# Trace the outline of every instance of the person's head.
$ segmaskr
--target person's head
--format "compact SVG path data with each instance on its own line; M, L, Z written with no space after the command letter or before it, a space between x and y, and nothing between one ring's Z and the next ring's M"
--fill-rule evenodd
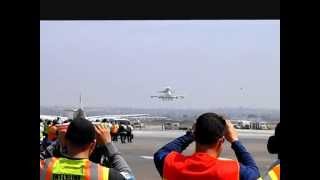
M70 123L65 123L57 125L57 133L58 139L59 141L64 142L64 138L67 131L67 129Z
M278 154L278 158L280 159L280 144L279 146L280 142L280 123L278 123L275 129L275 135L270 137L269 137L267 145L268 152L272 154Z
M53 120L52 125L54 125L58 124L58 120Z
M226 127L226 123L223 117L218 115L214 113L205 113L198 117L195 124L194 135L195 140L197 148L197 149L206 150L211 150L215 151L218 155L221 153L222 149L222 145L224 142L224 135Z
M65 135L65 143L67 147L69 155L72 156L76 154L82 153L83 154L88 158L93 151L95 147L96 143L95 136L95 129L93 125L90 121L87 120L82 118L80 118L73 120L69 125L67 131Z

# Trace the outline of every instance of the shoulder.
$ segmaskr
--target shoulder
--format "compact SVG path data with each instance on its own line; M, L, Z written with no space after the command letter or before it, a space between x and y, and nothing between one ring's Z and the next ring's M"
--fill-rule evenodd
M229 162L238 163L238 161L236 160L231 159L227 158L219 157L217 158L220 162L231 163Z
M41 159L40 162L40 169L44 169L49 168L47 167L51 164L55 164L59 158L53 157L52 157L45 159Z
M109 171L109 179L116 180L134 180L135 178L130 174L126 172L119 172L119 171L112 168L110 168Z
M221 158L219 157L216 162L218 166L222 168L219 168L219 172L221 172L221 174L230 175L233 177L237 177L238 180L240 177L240 165L238 161L236 160L225 158Z
M174 151L171 151L173 152L168 153L166 157L165 158L165 164L168 164L166 165L173 163L173 162L175 163L182 162L187 158L184 155L178 152Z
M233 166L237 168L238 169L240 168L239 164L240 165L238 161L236 160L225 158L220 157L216 159L219 161L216 161L222 165Z

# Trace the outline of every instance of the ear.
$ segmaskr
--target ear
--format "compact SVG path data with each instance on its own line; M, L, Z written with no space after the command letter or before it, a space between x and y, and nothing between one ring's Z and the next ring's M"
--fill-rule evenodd
M224 138L222 137L218 139L216 145L216 147L220 148L223 144L224 142Z
M94 140L90 145L90 152L91 154L94 150L96 146L96 140L94 138Z
M96 139L93 139L95 140L91 143L93 148L93 150L96 146Z
M222 138L219 138L218 143L219 141L219 145L222 145L223 144L225 140L224 137L220 137Z

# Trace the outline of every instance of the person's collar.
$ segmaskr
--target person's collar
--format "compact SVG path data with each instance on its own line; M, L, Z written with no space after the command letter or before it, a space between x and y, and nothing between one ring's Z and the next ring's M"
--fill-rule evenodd
M81 160L90 159L88 158L83 158L71 157L66 154L62 153L61 152L61 157L62 157L72 160Z

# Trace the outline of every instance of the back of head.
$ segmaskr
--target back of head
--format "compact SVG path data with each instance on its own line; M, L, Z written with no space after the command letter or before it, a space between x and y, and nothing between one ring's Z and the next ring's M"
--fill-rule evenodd
M222 116L220 116L214 113L205 113L198 117L196 121L194 135L195 133L195 139L196 143L203 145L211 145L216 143L218 139L224 136L225 129L226 127L226 123Z
M82 147L94 141L95 137L95 129L93 125L90 121L87 120L82 118L80 118L73 120L69 125L67 131L65 135L66 140L67 140L73 145L77 147Z
M277 157L280 157L280 146L279 148L280 144L279 145L280 141L280 123L278 123L275 129L275 135L270 137L269 137L268 141L267 148L269 152L269 153L274 154L278 154L279 156Z
M54 125L58 124L58 120L53 120L52 123L52 125Z

